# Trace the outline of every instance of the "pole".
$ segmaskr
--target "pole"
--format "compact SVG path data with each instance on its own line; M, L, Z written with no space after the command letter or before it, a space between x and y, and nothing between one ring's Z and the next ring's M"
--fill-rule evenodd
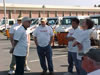
M43 17L45 17L45 5L42 6L43 10Z
M5 26L5 30L7 30L6 19L6 11L5 0L3 0L4 10L4 14Z

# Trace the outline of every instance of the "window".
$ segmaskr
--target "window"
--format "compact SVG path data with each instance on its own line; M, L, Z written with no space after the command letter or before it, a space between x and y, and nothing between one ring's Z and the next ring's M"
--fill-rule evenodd
M39 24L39 19L32 19L31 27L32 26L38 24Z
M47 19L49 25L57 25L58 23L58 19Z
M14 23L14 21L9 21L9 25L13 25Z
M71 25L72 23L72 19L70 18L63 18L62 23L60 24L65 25Z
M100 17L90 17L93 22L94 20L95 25L100 25Z

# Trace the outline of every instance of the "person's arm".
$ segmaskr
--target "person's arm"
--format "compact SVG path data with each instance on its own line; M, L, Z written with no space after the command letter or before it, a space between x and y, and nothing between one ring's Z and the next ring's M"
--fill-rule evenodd
M10 34L10 39L12 47L13 47L14 43L14 42L13 38L14 34Z
M37 39L37 37L34 37L34 41L36 46L38 46Z
M75 41L72 46L74 47L77 46L79 50L82 50L83 47L82 44L76 41Z
M12 48L11 47L10 53L13 53L14 49L18 42L18 40L14 40Z
M10 35L10 41L13 48L14 41L13 36L14 38L14 30L15 32L14 28L14 24L10 29L9 31Z
M50 30L49 28L50 32L50 37L51 35L50 40L49 45L50 43L50 46L53 41L53 37L54 35L53 30L49 25Z
M53 40L53 36L51 36L49 44L51 45L51 44Z
M72 37L67 37L66 38L68 41L72 41L76 38Z
M30 45L30 34L28 34L28 45Z

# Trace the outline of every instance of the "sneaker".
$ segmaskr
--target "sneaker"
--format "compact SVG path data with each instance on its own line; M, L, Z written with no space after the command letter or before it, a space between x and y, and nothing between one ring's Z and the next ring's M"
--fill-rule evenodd
M65 75L72 75L72 73L68 72L66 73L63 74Z
M40 74L43 75L47 75L47 71L44 71Z
M9 70L8 74L14 74L16 72L13 70Z
M31 69L27 66L25 66L24 69L24 71L31 71Z

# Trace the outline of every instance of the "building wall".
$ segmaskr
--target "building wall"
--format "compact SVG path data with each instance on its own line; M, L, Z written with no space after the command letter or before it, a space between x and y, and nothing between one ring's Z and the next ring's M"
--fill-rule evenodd
M39 16L39 11L32 11L32 18L38 18Z
M57 16L62 17L63 15L63 11L58 11L57 14Z
M50 11L49 13L49 17L57 17L55 15L55 11Z
M43 17L55 17L60 16L58 17L67 16L87 16L96 14L100 14L100 12L98 12L92 11L94 12L90 11L92 12L78 11L80 12L76 11L56 11L58 10L54 11L44 11L46 12L42 11L33 11L29 10L27 11L15 10L7 10L6 12L6 16L7 18L11 18L18 19L16 18L20 15L21 16L26 16L34 18ZM2 10L0 10L0 18L1 20L4 16L4 11Z
M22 16L26 16L29 17L29 11L21 11Z
M0 19L2 19L4 15L4 13L1 9L0 14Z
M70 12L65 11L64 14L64 16L70 16Z
M17 19L20 13L19 11L12 11L11 16L11 18Z

